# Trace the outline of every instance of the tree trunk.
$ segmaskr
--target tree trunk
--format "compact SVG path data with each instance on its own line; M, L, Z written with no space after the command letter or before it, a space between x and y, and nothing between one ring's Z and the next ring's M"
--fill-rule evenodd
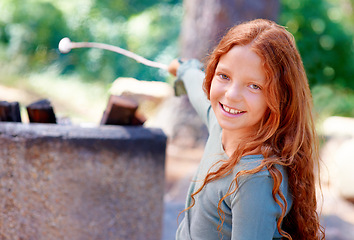
M188 58L195 58L202 60L216 45L229 28L240 22L257 18L263 18L273 20L277 19L279 7L279 0L185 0L183 4L185 13L183 20L181 34L180 38L181 42L181 57Z

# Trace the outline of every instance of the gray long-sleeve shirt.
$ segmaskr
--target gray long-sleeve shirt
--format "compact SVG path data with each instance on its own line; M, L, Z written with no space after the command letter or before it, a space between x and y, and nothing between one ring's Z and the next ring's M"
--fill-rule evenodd
M252 169L258 165L263 159L263 155L249 155L243 157L236 166L232 173L227 176L209 183L204 187L202 191L195 196L195 204L191 209L187 211L177 231L176 240L209 240L226 239L239 240L276 239L281 237L276 227L277 221L281 213L281 209L272 196L273 180L269 173L266 169L255 174L240 177L238 189L224 200L222 204L222 209L225 214L225 220L220 234L216 227L220 224L220 219L217 211L219 200L227 193L231 183L237 173L242 170ZM191 204L190 195L194 192L199 189L208 171L214 163L220 160L227 160L228 158L222 147L221 136L222 130L218 123L208 100L202 90L202 84L204 77L204 73L197 68L198 64L189 61L181 65L178 71L178 76L184 83L189 98L191 103L208 128L209 132L209 137L205 147L204 153L197 171L189 189L186 202L186 208ZM280 188L286 198L288 205L287 211L289 211L292 201L291 195L288 189L288 179L285 169L281 166L276 166L281 172L283 176L283 180Z

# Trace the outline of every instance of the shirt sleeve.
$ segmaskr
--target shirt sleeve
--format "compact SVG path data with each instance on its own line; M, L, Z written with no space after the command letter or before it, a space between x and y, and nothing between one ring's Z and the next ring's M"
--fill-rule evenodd
M193 59L186 62L182 63L178 70L177 75L178 79L182 80L184 84L190 102L197 113L204 123L209 127L209 123L211 107L210 102L207 98L206 94L204 93L202 85L204 80L205 76L204 72L200 69L202 64L197 60Z
M277 203L274 200L272 196L273 181L271 177L266 175L259 176L248 177L245 181L241 183L231 202L232 210L232 240L247 240L251 239L256 240L262 240L273 239L276 228L277 220L281 213L281 209Z

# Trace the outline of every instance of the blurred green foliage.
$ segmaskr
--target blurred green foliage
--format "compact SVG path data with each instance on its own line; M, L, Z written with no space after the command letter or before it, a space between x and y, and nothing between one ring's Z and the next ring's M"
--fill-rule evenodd
M297 45L302 57L307 74L312 90L313 98L316 111L319 115L320 121L332 115L354 117L354 11L354 0L281 0L282 8L279 20L280 24L286 26L296 39Z
M331 84L354 89L354 42L353 38L354 34L354 15L353 11L354 1L350 0L281 0L282 4L282 10L279 20L281 24L287 26L288 30L294 35L306 69L310 84L313 86L320 84Z
M354 92L350 89L345 88L340 86L326 85L317 85L312 88L312 92L314 104L316 108L316 111L320 121L330 116L337 115L335 116L354 117Z
M97 49L76 49L67 54L60 54L57 49L59 41L65 36L76 42L89 41L106 43L121 47L153 60L167 63L177 56L178 52L177 45L181 19L183 13L181 0L161 0L157 1L145 0L117 0L113 1L105 0L63 0L59 1L53 0L1 0L0 5L0 62L4 65L11 62L12 68L16 68L19 73L38 71L55 64L63 74L77 74L87 81L100 81L108 83L119 77L133 77L139 79L164 81L167 75L164 71L144 66L128 58L109 51Z

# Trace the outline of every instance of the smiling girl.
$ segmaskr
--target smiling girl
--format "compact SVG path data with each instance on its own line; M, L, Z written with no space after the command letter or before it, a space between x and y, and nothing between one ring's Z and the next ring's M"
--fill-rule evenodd
M186 205L185 216L178 229L176 238L185 240L248 239L324 239L324 232L320 224L316 209L317 205L315 183L315 170L319 168L318 149L312 114L312 103L310 91L301 58L296 48L293 36L282 27L271 21L259 19L235 26L228 32L208 58L205 74L201 71L199 62L192 59L181 64L174 60L169 67L169 71L183 81L190 101L208 128L209 136L201 162L189 189Z

